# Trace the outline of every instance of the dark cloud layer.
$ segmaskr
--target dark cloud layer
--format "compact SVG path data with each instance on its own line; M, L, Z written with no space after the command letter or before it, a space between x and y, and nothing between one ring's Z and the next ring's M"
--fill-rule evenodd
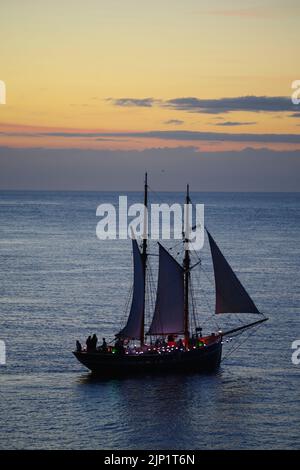
M225 98L213 99L202 99L195 97L182 97L166 100L156 100L152 98L137 99L133 98L127 98L111 99L114 105L119 106L144 106L149 107L156 105L176 110L199 113L212 114L223 114L236 111L257 112L288 112L293 111L297 112L297 106L293 104L290 97L275 96L271 97L267 96L256 96L251 95L247 96Z
M0 189L115 190L141 190L144 170L147 170L154 187L159 190L184 190L185 184L189 182L193 191L298 191L300 186L300 151L286 152L277 152L265 149L254 150L249 148L242 151L218 152L200 152L191 147L187 148L178 147L174 149L167 148L138 151L120 151L65 149L17 149L0 147Z
M108 134L106 133L98 134L98 137L117 137L150 138L166 140L185 141L209 141L232 142L247 142L270 143L300 143L300 134L267 134L245 133L226 133L212 132L169 130L171 131L157 131L135 132L119 133L117 132Z

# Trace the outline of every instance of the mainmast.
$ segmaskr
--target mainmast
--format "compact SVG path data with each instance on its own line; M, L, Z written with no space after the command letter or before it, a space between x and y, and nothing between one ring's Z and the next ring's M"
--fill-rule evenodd
M185 344L188 348L190 334L189 333L189 293L190 271L190 264L189 241L190 232L189 221L189 209L188 211L190 201L189 194L189 185L187 185L186 204L185 209L185 214L184 237L184 246L185 250L184 259L184 264L183 262L185 272L184 273L184 330Z
M144 331L145 327L145 314L146 280L146 275L147 253L147 248L148 226L148 189L147 176L147 172L145 173L144 192L144 205L145 209L144 214L144 229L142 249L142 256L143 272L144 280L143 303L143 316L140 337L141 347L144 343L144 339L145 335Z

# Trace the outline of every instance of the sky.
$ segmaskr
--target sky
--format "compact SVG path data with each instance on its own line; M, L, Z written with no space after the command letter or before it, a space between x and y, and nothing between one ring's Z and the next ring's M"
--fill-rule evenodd
M118 189L121 183L118 173L122 167L122 188L139 190L141 174L146 170L158 176L162 186L175 190L180 183L176 171L195 181L195 189L216 190L262 190L295 191L299 188L300 128L300 105L291 103L292 82L300 79L299 58L300 5L298 0L263 0L257 1L201 0L84 0L12 0L0 3L0 79L6 84L6 105L0 105L0 188L5 189L96 189ZM56 174L49 174L50 163L55 161ZM77 171L85 175L85 182L78 180ZM198 165L191 166L191 155L197 158ZM230 174L239 176L238 180L230 178ZM254 176L249 178L249 167ZM283 177L278 177L279 168Z

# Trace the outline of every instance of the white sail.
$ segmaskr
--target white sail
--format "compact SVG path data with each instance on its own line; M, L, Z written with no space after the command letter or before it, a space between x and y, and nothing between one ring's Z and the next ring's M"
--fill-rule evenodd
M134 270L134 282L132 302L130 312L126 326L119 332L116 336L124 338L133 339L140 339L143 325L144 317L144 278L142 257L137 243L134 238L132 241L133 252Z
M184 332L184 270L180 264L159 244L159 269L157 295L155 309L153 319L149 330L147 334L152 335L180 334Z

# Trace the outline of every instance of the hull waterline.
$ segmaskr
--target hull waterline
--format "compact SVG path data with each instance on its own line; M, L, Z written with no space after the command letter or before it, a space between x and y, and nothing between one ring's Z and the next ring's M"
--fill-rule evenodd
M134 354L117 354L93 352L73 352L78 361L90 370L94 375L103 376L111 376L134 375L144 373L163 373L186 372L190 371L194 372L215 371L219 366L221 361L222 349L221 340L204 348L192 349L189 351L177 351L161 354L156 353Z

